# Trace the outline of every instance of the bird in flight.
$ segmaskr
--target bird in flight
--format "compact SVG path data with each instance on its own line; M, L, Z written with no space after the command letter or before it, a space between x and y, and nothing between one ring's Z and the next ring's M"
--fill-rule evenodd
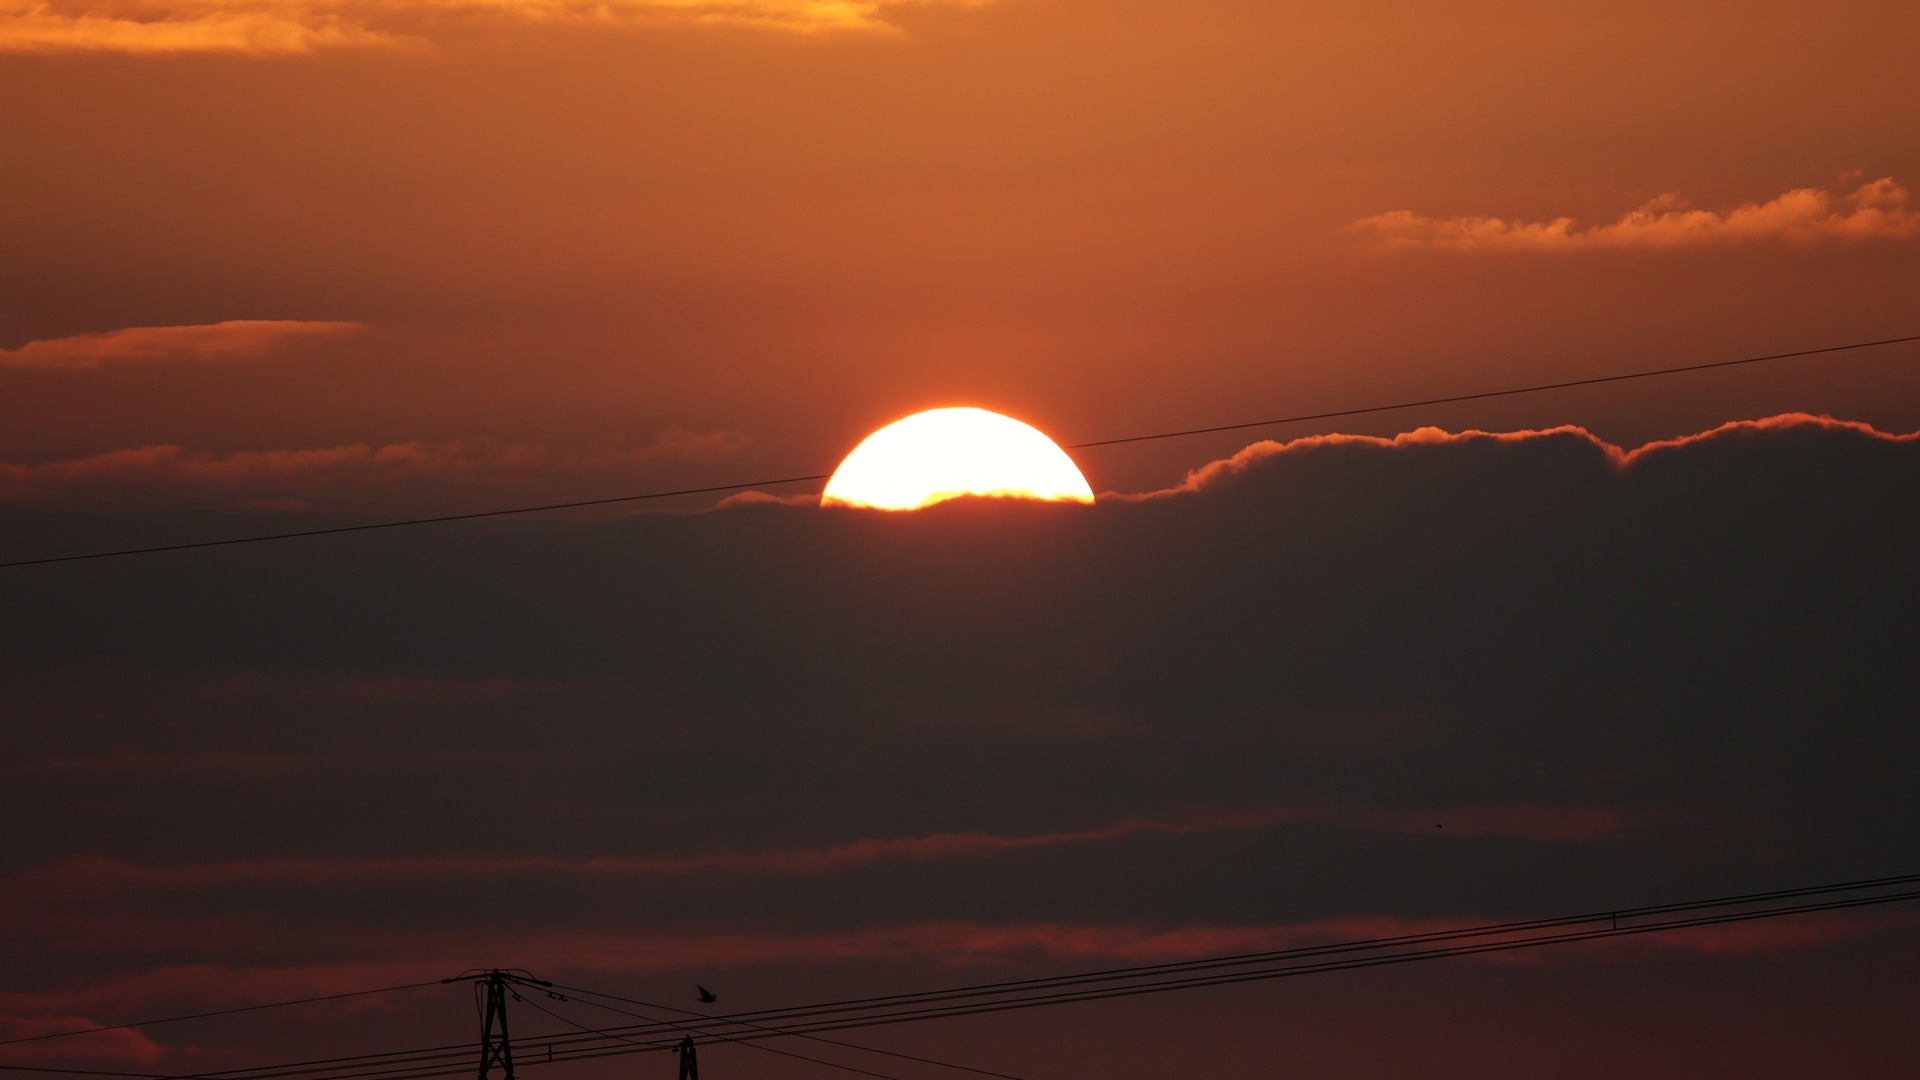
M717 995L707 988L701 985L696 984L696 988L698 992L698 1002L705 1004L710 1004L717 1001Z

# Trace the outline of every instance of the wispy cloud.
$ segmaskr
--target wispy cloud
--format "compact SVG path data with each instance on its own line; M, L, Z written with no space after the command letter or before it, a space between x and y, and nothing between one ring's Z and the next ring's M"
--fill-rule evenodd
M87 1062L112 1061L152 1066L164 1056L166 1050L144 1033L136 1030L121 1029L97 1032L84 1041L50 1040L32 1043L27 1048L36 1062L82 1061ZM84 1030L98 1026L98 1022L86 1017L67 1015L16 1016L0 1013L0 1041L31 1040L47 1035ZM12 1047L16 1053L24 1048Z
M363 324L339 321L235 320L209 324L126 328L29 342L14 349L0 349L0 367L31 368L92 369L108 364L174 361L227 361L257 359L295 341L348 336L364 330Z
M790 32L883 31L895 28L889 16L898 9L919 6L978 6L991 0L0 0L0 51L100 51L130 53L223 52L262 54L297 54L337 48L404 48L430 44L454 26L481 23L629 26L676 24L750 26Z
M1298 822L1370 832L1432 834L1436 817L1447 821L1452 836L1502 836L1547 842L1588 841L1612 836L1625 826L1626 814L1606 808L1522 805L1453 808L1415 812L1313 807L1220 811L1169 819L1129 818L1093 827L1026 834L943 832L901 837L860 839L832 845L639 856L568 858L540 855L352 859L292 858L160 866L96 857L73 857L20 873L0 883L0 894L72 897L159 890L191 891L265 885L331 886L400 881L539 875L580 878L665 878L707 874L786 877L818 876L880 863L912 863L961 858L983 858L1030 850L1158 837L1176 837L1269 829Z
M1719 210L1690 208L1677 194L1662 195L1610 223L1584 226L1569 216L1538 222L1482 216L1434 218L1403 210L1363 218L1349 227L1381 250L1545 251L1669 249L1761 241L1800 243L1878 239L1906 240L1920 237L1920 214L1910 208L1910 191L1889 177L1869 182L1846 194L1811 188L1792 189L1768 201Z
M350 444L315 448L241 451L221 454L168 444L122 449L77 458L35 463L0 463L0 501L87 502L126 506L164 500L298 510L329 491L360 495L385 485L460 477L502 480L621 469L660 461L694 461L726 456L746 443L746 435L736 431L696 432L670 426L645 442L611 441L585 448L560 451L536 444L503 443L485 439Z
M375 986L433 981L461 968L462 963L433 959L342 962L317 961L290 965L163 964L89 981L29 990L0 991L0 1009L13 1016L2 1028L13 1037L95 1026L102 1019L190 1001L217 1007L352 992ZM231 928L206 919L161 924L130 919L126 926L151 944L155 930L173 932L196 946L234 936ZM396 997L382 995L340 1005L354 1010L379 1007ZM125 1056L133 1060L145 1060L147 1052L136 1041ZM99 1035L72 1042L97 1054ZM35 1053L60 1044L58 1039L35 1047ZM133 949L139 943L130 936L126 945Z
M653 878L708 874L796 877L819 875L882 862L922 862L937 859L992 856L1021 850L1115 841L1141 836L1175 836L1269 827L1306 816L1298 811L1267 810L1203 816L1184 821L1130 819L1085 829L1020 835L956 832L852 841L824 846L574 859L542 855L355 859L271 859L230 863L153 866L106 858L76 857L22 873L5 881L4 892L78 896L131 890L196 890L267 884L330 885L387 881L539 874L583 878Z

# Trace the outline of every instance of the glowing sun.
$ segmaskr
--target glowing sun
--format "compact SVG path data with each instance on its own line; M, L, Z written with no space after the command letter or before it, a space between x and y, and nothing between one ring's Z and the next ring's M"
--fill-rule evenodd
M1093 492L1071 458L1044 433L1018 420L976 407L929 409L894 422L869 435L842 462L822 492L822 504L898 510L915 509L959 496L974 495L1092 503Z

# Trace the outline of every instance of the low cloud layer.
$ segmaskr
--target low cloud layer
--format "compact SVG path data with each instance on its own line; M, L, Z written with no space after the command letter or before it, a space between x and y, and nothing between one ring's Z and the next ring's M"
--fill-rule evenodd
M71 0L0 0L0 51L160 53L215 52L298 54L338 48L414 48L433 44L451 31L489 24L515 26L645 27L651 25L723 25L757 27L786 32L885 31L893 29L890 13L913 6L976 6L990 0L612 0L429 0L423 4L387 0L316 0L310 3L279 0L108 0L102 4Z
M234 320L208 324L127 328L29 342L13 349L0 349L0 368L92 369L107 365L170 362L218 362L258 359L297 342L350 336L366 329L362 324L342 321Z
M1660 250L1760 242L1810 243L1873 240L1910 240L1920 236L1920 214L1912 210L1909 190L1887 176L1842 194L1814 188L1793 189L1765 202L1718 210L1692 208L1676 194L1662 195L1610 223L1584 226L1569 216L1535 222L1480 216L1433 218L1402 209L1355 221L1350 228L1380 250L1515 251Z
M524 522L43 568L0 576L0 692L17 721L0 795L0 926L16 944L0 995L18 1030L67 1018L145 1015L441 976L503 963L640 997L712 977L766 1005L966 982L984 964L1001 977L1580 912L1906 872L1920 859L1912 664L1920 437L1794 413L1625 449L1578 429L1321 437L1254 445L1166 492L1075 507L970 499L898 516L749 500L706 512ZM1639 987L1758 954L1835 981L1848 1023L1880 993L1858 957L1911 955L1912 914L1891 909L1530 955L1447 978L1521 979L1516 995L1571 967L1583 986L1629 964ZM160 1063L175 1074L243 1064L236 1053L180 1043ZM28 503L1 507L16 543L50 521Z

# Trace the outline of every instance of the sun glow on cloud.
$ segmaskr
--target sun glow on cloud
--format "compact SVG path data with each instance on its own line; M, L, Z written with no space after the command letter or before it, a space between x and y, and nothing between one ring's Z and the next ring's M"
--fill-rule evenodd
M0 0L0 51L99 51L129 53L232 52L259 54L307 53L330 48L406 47L432 44L449 26L487 21L527 24L622 26L696 24L748 26L793 32L894 30L889 12L913 6L973 7L993 0Z
M1851 193L1840 194L1812 188L1792 189L1768 201L1719 211L1689 208L1677 194L1661 195L1609 224L1582 226L1569 216L1534 222L1479 216L1432 218L1401 209L1355 221L1350 228L1371 238L1381 250L1427 249L1461 251L1510 250L1535 251L1667 249L1763 240L1806 242L1825 240L1906 239L1920 238L1920 213L1911 208L1909 191L1888 176L1862 185Z
M1540 440L1569 440L1589 444L1614 469L1624 473L1649 456L1718 440L1802 430L1842 431L1881 442L1902 443L1920 442L1920 432L1884 432L1865 422L1839 420L1829 416L1795 412L1755 419L1727 422L1706 431L1647 442L1630 449L1610 442L1577 425L1499 432L1471 429L1454 432L1430 425L1385 438L1370 435L1336 434L1305 436L1287 441L1263 440L1250 444L1232 455L1191 471L1181 483L1160 490L1112 497L1130 501L1140 501L1192 494L1243 475L1266 461L1285 455L1310 453L1327 448L1359 447L1380 450L1407 450L1445 446L1450 444L1495 443L1514 444Z

